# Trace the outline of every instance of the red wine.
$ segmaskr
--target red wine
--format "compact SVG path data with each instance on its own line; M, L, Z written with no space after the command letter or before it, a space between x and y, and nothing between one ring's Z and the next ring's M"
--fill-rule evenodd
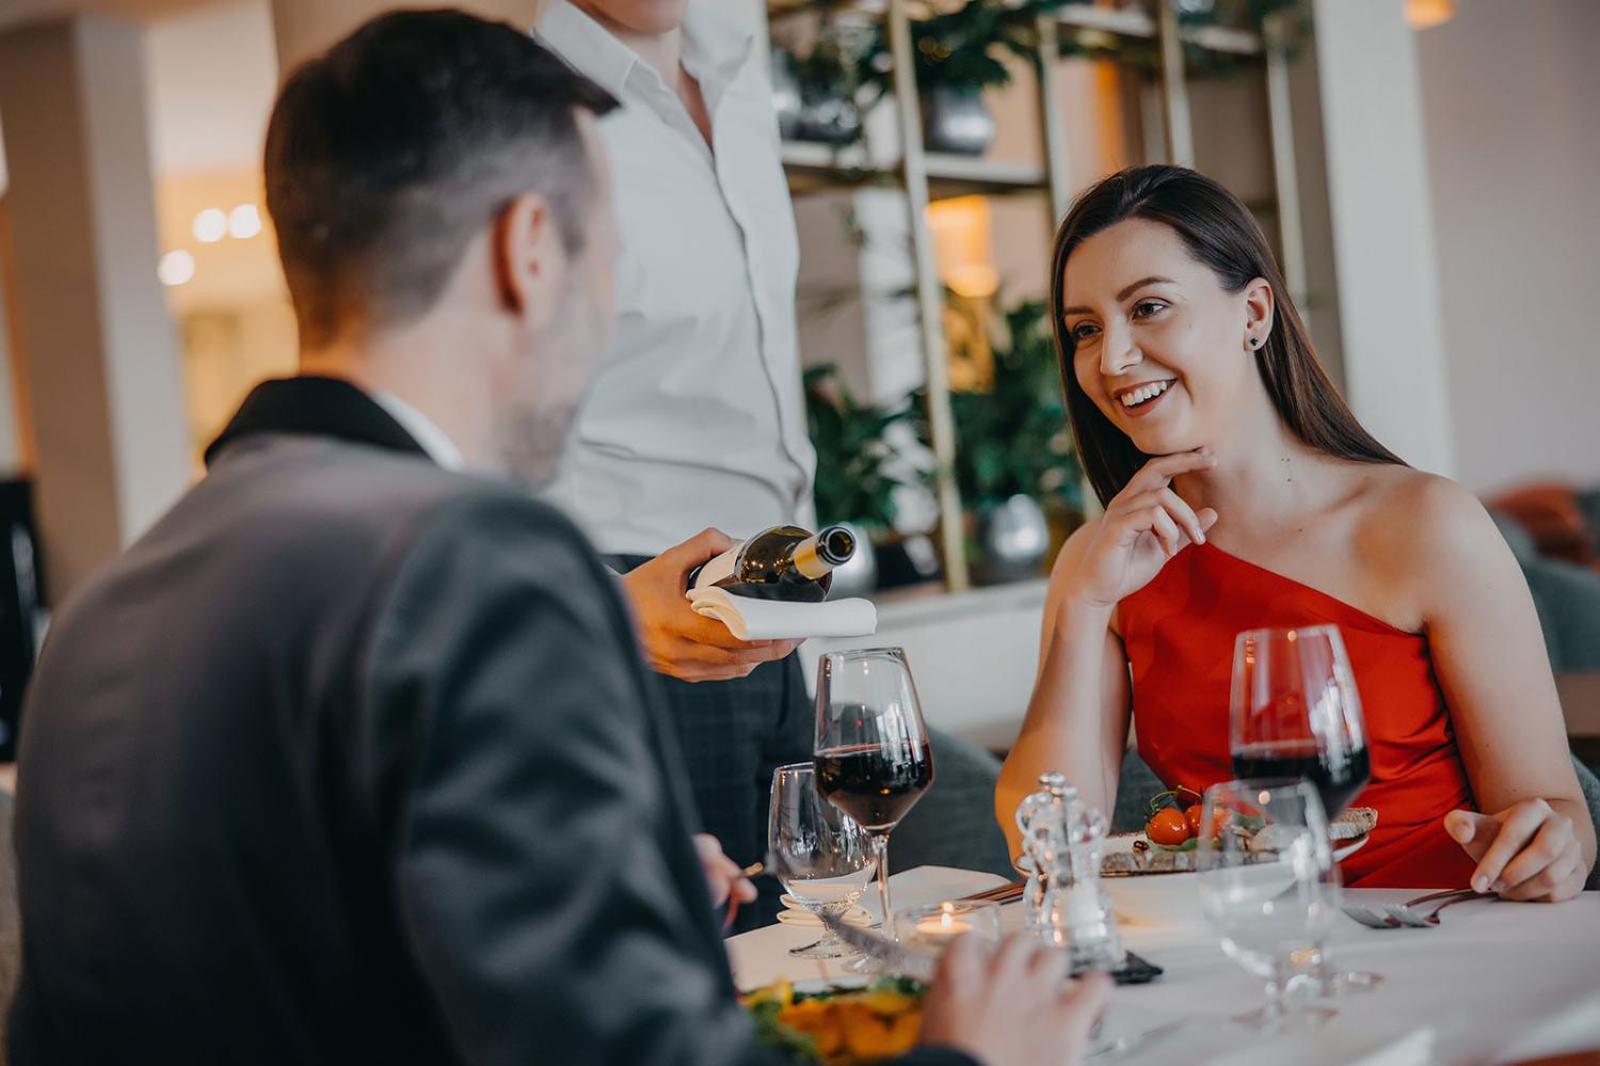
M1370 779L1370 759L1366 747L1340 752L1322 751L1315 740L1248 745L1233 753L1233 767L1236 778L1304 778L1312 783L1320 795L1327 817L1331 820L1344 810Z
M933 780L933 764L930 746L926 742L915 748L908 746L897 749L875 745L835 749L815 755L815 771L818 790L830 802L868 830L888 830L898 823L919 799Z

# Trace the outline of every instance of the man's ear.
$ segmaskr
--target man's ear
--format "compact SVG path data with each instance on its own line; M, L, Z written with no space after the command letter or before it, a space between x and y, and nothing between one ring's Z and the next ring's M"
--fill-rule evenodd
M559 228L546 198L533 193L526 193L511 200L498 215L493 234L493 255L499 296L506 311L523 316L534 329L542 328L555 316L558 299L564 290L568 263Z

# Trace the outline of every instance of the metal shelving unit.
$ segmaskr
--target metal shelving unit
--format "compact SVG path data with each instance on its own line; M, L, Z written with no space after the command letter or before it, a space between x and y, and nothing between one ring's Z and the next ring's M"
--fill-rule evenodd
M1164 160L1193 166L1194 156L1186 83L1185 45L1236 56L1262 56L1269 111L1277 212L1287 284L1295 298L1303 296L1304 259L1295 180L1286 64L1273 25L1263 34L1223 27L1181 25L1170 0L1156 0L1157 16L1127 8L1071 4L1039 19L1039 109L1044 157L1043 166L925 152L913 60L911 19L929 10L950 8L953 0L769 0L769 20L840 8L883 19L888 29L900 157L890 165L870 160L863 145L841 148L790 141L783 148L783 162L795 196L823 189L895 185L906 193L913 250L922 352L927 380L928 420L935 461L941 548L949 590L969 587L961 503L954 479L955 437L949 397L947 347L943 331L943 297L925 212L932 201L966 195L1046 194L1052 229L1084 182L1073 177L1057 88L1061 35L1091 31L1126 42L1154 42L1160 58L1160 80L1145 104L1162 127Z

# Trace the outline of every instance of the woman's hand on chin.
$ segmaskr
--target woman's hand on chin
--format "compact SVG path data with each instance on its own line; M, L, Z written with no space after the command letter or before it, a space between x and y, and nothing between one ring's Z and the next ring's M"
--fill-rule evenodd
M1150 582L1168 561L1190 543L1204 543L1206 532L1217 522L1217 512L1207 507L1197 512L1170 487L1173 479L1182 474L1207 469L1216 464L1208 448L1154 458L1138 471L1120 493L1109 502L1072 574L1070 598L1082 607L1109 609Z
M1445 816L1445 830L1479 863L1469 883L1477 892L1491 892L1506 900L1555 902L1571 898L1581 890L1589 872L1571 819L1560 813L1542 798L1522 801L1494 815L1457 810Z

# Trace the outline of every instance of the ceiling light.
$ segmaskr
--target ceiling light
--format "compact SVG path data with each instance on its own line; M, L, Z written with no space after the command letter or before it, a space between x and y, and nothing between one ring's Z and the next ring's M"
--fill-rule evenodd
M192 255L184 250L175 250L164 254L158 266L158 276L163 284L170 287L180 286L192 280L195 274L195 261Z
M263 227L259 211L255 204L247 203L234 207L228 218L228 233L236 239L247 239L258 235Z
M207 208L196 214L193 225L193 232L196 239L203 243L212 243L220 240L227 235L229 224L228 216L219 208Z

